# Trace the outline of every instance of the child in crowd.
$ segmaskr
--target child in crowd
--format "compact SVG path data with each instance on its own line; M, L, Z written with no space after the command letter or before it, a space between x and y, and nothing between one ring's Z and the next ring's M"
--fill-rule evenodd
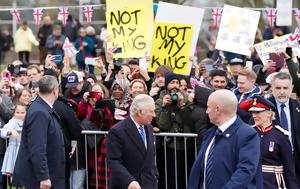
M25 119L26 112L28 107L24 104L17 104L15 108L14 114L12 118L9 121L1 130L1 138L5 138L3 139L9 138L9 141L7 149L5 155L1 171L3 175L5 175L12 176L14 169L15 163L17 156L20 144L21 138L21 133L24 119Z

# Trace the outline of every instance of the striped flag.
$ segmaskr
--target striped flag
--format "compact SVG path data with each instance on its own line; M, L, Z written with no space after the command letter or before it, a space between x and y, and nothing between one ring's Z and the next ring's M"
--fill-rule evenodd
M35 21L36 26L39 26L40 22L41 21L44 10L41 8L34 8L33 10L33 14Z
M60 7L59 10L59 15L62 19L63 25L65 26L67 22L67 19L69 14L68 7Z
M90 26L91 22L93 14L93 6L85 6L84 8L83 6L83 11L87 21Z
M276 18L277 14L277 10L272 8L270 8L265 10L264 10L267 15L269 23L270 29L272 29L274 25Z
M63 45L64 54L69 57L71 58L75 56L78 52L74 46L69 40L68 37L65 39L65 41Z
M13 17L16 17L17 21L20 21L20 14L18 10L16 9L12 9L10 12Z
M217 27L218 29L219 25L221 18L223 10L223 8L212 8L212 13L213 19L215 24L214 25L216 29Z

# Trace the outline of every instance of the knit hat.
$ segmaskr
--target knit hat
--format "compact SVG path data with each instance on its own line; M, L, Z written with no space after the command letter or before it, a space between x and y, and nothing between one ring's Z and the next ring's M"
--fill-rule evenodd
M176 80L180 81L180 76L174 73L171 72L165 75L165 87L166 89L168 85L172 80Z

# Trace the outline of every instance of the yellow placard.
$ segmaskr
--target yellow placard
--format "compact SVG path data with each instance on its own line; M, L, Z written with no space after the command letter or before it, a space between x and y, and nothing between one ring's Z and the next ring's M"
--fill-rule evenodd
M159 66L163 65L167 65L172 68L174 73L185 75L189 75L190 69L190 63L189 58L191 49L193 32L193 24L188 24L166 23L156 22L154 25L154 30L153 37L151 54L148 69L149 72L154 72Z
M148 51L153 29L153 6L147 7L150 3L143 4L144 0L143 0L138 3L134 5L130 4L130 6L122 6L122 8L118 8L115 4L113 9L107 10L106 14L107 28L108 33L111 38L111 42L108 43L108 48L118 48L118 53L114 53L114 58L120 58L141 57L145 56ZM121 5L126 5L126 1L123 1Z

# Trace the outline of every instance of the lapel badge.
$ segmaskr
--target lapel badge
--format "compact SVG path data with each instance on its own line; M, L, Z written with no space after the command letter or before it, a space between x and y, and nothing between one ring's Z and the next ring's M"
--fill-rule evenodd
M227 132L226 137L229 138L230 136L229 132L228 134Z
M275 151L274 150L275 143L272 141L270 141L269 147L269 151L271 152Z

